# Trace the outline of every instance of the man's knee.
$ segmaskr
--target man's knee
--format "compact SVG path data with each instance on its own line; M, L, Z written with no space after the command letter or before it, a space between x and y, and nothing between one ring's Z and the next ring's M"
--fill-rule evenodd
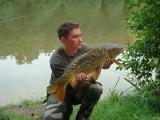
M62 116L63 119L61 120L69 120L73 110L72 104L67 103L63 103L64 106L63 111L63 118Z
M52 95L52 94L48 96L46 103L44 112L42 118L42 120L54 120L52 119L57 120L61 120L62 118L63 108L63 104L58 102L57 101L55 95Z
M96 82L95 83L91 83L89 87L88 88L87 93L88 97L92 100L99 100L100 97L102 93L102 85L100 83Z

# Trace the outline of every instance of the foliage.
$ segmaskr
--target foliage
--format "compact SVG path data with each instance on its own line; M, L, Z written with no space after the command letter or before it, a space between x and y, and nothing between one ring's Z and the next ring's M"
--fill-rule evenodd
M160 1L154 0L134 0L129 3L129 6L130 12L126 21L126 25L132 34L134 34L136 41L133 45L129 46L128 51L125 53L124 58L125 69L127 69L131 71L130 75L131 75L130 81L134 83L137 86L141 88L151 85L151 83L155 91L160 95L160 87L159 89L160 83L160 31L160 5ZM157 84L152 84L154 81Z
M157 81L154 81L152 82L147 86L144 88L143 87L143 92L140 92L141 97L147 102L149 108L156 112L159 112L160 114L160 87L158 83L157 85Z
M117 91L111 91L110 95L109 95L102 101L98 103L96 107L95 107L91 117L92 120L128 120L158 120L160 119L159 115L154 113L155 112L150 111L150 110L148 107L148 103L143 99L140 98L142 97L135 94L136 95L127 95L125 96L116 92Z

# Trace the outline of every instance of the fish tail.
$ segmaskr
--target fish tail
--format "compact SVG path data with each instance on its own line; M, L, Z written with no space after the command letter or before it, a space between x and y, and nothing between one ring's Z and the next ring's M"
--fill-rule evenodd
M66 86L58 86L56 94L56 97L58 101L63 102L66 90Z
M66 89L67 83L66 84L62 84L60 81L60 84L58 80L55 84L51 85L50 84L47 88L47 94L55 94L56 96L57 101L62 102L64 99Z
M54 85L49 85L47 88L47 94L52 94L56 93L57 89L58 88Z
M76 77L74 73L71 73L70 75L70 79L69 83L74 89L77 85Z

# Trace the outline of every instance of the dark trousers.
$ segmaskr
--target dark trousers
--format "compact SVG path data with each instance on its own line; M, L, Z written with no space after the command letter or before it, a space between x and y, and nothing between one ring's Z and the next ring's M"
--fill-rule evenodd
M67 89L64 102L64 103L63 120L68 120L70 119L70 115L72 114L73 109L72 105L76 105L79 104L81 105L76 117L76 120L88 120L96 103L97 103L102 93L102 87L100 83L96 82L90 82L86 81L89 83L84 84L84 86L77 90L72 88L71 86L67 86Z
M72 113L73 109L72 105L76 105L80 104L81 105L76 117L76 120L89 120L89 118L92 112L95 105L98 101L102 93L102 87L100 83L96 82L91 82L86 81L86 82L83 86L78 89L74 89L69 85L68 85L66 90L64 102L62 103L58 103L56 100L54 95L50 95L46 103L46 105L43 120L70 120L70 117Z

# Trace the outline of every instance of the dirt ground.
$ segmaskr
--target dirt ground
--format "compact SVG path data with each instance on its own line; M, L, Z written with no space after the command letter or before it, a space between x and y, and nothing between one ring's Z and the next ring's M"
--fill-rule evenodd
M21 115L35 116L39 115L37 116L42 115L43 111L43 105L38 105L40 106L36 106L35 108L26 108L22 106L19 106L15 108L6 110L7 113L15 113Z

